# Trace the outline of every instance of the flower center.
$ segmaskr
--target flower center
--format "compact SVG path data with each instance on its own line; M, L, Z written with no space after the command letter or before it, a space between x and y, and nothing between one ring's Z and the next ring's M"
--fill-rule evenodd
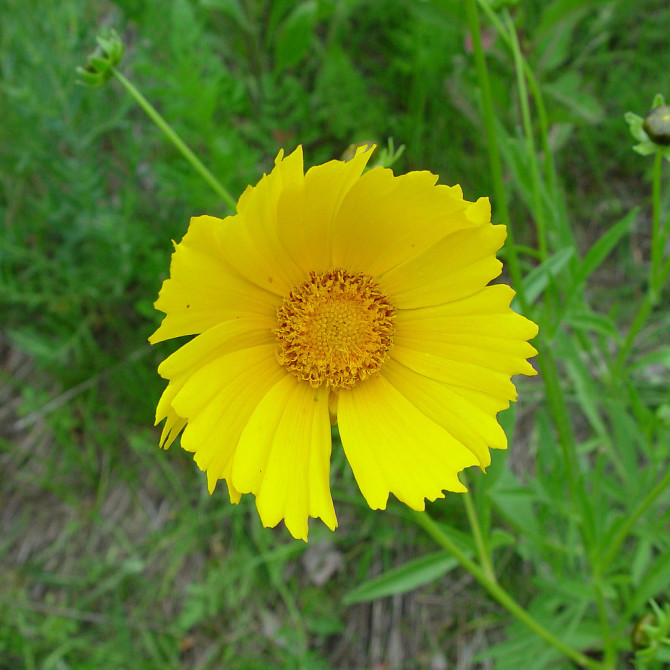
M338 269L319 274L312 272L306 282L292 290L277 309L278 325L274 332L280 344L276 359L299 379L306 381L315 389L323 384L336 389L351 388L361 381L374 374L384 365L393 344L395 309L371 277L362 273L354 274L342 269Z

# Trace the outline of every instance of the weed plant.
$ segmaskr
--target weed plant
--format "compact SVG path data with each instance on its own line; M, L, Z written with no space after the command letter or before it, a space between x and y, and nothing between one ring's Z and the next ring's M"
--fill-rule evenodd
M0 669L68 669L441 668L668 668L670 557L670 364L668 286L670 222L663 157L636 155L623 113L631 109L642 116L668 80L670 7L653 0L630 4L623 0L475 1L271 0L0 0L0 313ZM406 146L393 169L431 169L447 184L460 182L468 199L491 194L495 221L507 224L511 236L503 253L521 310L540 325L539 382L519 382L520 402L502 415L511 449L496 453L487 474L467 473L470 493L430 504L427 515L415 515L394 504L384 513L367 510L339 449L334 453L333 476L341 526L335 534L315 526L308 545L261 527L247 501L232 507L222 493L211 497L187 453L159 453L151 418L162 384L154 369L169 345L154 353L145 341L159 320L151 305L166 272L171 238L180 239L192 214L224 215L230 209L146 116L115 77L96 92L76 85L74 73L102 30L114 27L122 37L126 52L118 70L134 83L227 190L236 195L268 171L279 148L303 144L313 164L339 156L353 143L368 140Z

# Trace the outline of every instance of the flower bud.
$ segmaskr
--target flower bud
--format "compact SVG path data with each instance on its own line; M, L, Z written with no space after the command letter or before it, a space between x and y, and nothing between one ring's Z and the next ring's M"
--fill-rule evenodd
M657 144L662 146L666 146L670 145L670 105L661 105L650 110L645 118L643 125L644 130L652 141Z
M632 148L638 153L642 155L660 154L670 161L670 105L666 105L662 94L656 94L651 109L644 118L631 112L625 113L625 119L632 135L639 143Z
M93 87L97 87L101 86L112 76L114 67L120 63L123 55L123 45L117 33L113 29L105 36L98 36L96 41L98 45L93 53L88 57L88 61L85 67L77 67L76 71L79 77L79 83Z

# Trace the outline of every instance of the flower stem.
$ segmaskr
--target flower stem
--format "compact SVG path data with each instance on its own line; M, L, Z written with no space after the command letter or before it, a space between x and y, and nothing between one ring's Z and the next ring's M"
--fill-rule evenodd
M538 164L529 105L522 55L515 27L509 14L506 10L504 16L506 22L515 69L517 83L519 104L521 109L522 121L526 142L526 152L529 164L531 180L533 201L533 210L535 215L539 254L542 261L546 260L548 256L548 249L545 211L540 192L540 173Z
M613 377L619 377L636 337L644 326L652 310L658 302L661 292L670 272L670 257L663 263L663 254L668 233L667 225L661 227L661 187L662 155L658 152L655 157L652 180L652 228L651 261L648 290L634 317L625 339L618 352L613 369Z
M472 497L469 491L465 491L462 495L467 515L481 564L485 574L491 582L497 582L496 577L491 562L489 553L484 544L478 517L472 501Z
M521 271L514 239L506 192L504 187L503 174L497 138L495 115L491 90L485 56L482 44L480 27L477 6L477 0L467 0L466 5L467 20L472 42L473 54L480 88L482 109L489 163L498 217L507 228L508 240L506 247L508 264L513 283L523 312L528 314L528 304L525 298Z
M661 287L658 283L665 244L665 240L662 234L660 221L661 197L661 172L663 157L661 153L657 151L654 161L652 183L652 232L651 255L651 264L649 284L649 290L652 304L657 304Z
M152 105L132 83L120 72L116 68L112 67L113 74L151 119L181 153L184 157L222 199L232 211L236 210L237 202L216 178L183 141Z
M473 45L473 52L482 98L482 105L490 167L496 199L498 200L500 217L507 227L510 238L508 261L514 287L517 291L520 304L523 312L528 314L528 304L525 298L520 267L511 229L509 225L510 218L504 186L502 169L496 133L495 115L486 62L481 41L481 34L477 9L477 0L467 0L466 5L468 23ZM539 353L538 362L563 451L572 500L574 498L578 467L576 451L569 415L561 389L555 363L551 354L551 348L540 331L537 340Z
M513 599L497 582L491 580L483 569L467 556L431 518L426 512L414 512L414 517L418 524L444 549L457 559L460 564L488 591L490 595L514 616L547 643L575 662L578 666L595 670L603 670L604 666L564 643L545 628Z

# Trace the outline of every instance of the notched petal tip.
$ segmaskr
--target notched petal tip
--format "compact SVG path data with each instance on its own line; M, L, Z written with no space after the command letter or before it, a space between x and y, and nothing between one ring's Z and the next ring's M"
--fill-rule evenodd
M466 208L465 213L466 218L471 222L478 225L483 225L491 222L491 207L489 197L480 197L476 202L471 204Z

